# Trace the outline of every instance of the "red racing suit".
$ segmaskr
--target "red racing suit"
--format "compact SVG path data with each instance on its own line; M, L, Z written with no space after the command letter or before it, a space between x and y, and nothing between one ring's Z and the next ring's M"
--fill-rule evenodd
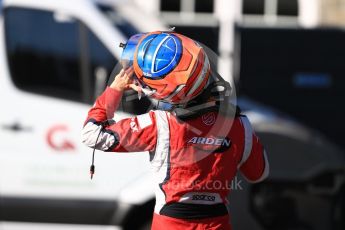
M226 117L216 112L208 112L194 118L182 121L173 114L169 112L157 110L131 118L123 119L116 123L105 122L113 117L121 98L121 93L108 87L90 110L82 132L82 142L91 147L95 147L100 150L115 152L130 152L149 151L150 159L156 185L155 189L156 201L152 229L184 229L220 229L224 230L231 229L229 216L226 208L227 198L231 189L231 181L239 170L246 179L251 182L260 182L268 176L269 166L263 146L253 131L251 125L245 116L240 116L233 118Z

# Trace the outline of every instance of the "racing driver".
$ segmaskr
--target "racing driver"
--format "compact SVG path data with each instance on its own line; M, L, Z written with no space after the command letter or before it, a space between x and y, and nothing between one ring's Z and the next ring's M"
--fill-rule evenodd
M268 176L269 166L264 148L255 134L247 117L241 114L240 109L231 103L229 97L231 90L229 83L225 81L214 71L205 49L197 42L187 37L172 31L158 31L133 35L123 46L122 60L123 68L116 76L113 81L98 98L89 112L82 131L82 141L89 147L104 151L117 152L146 152L149 156L155 180L155 192L156 198L152 226L152 230L170 230L215 229L231 230L230 218L227 208L230 183L238 171L250 182L260 182ZM156 109L132 118L123 119L117 122L112 120L121 100L123 92L128 89L135 89L139 96L146 95L154 102Z

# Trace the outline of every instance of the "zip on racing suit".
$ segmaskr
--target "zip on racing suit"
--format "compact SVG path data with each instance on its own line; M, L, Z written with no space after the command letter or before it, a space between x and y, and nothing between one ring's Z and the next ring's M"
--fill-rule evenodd
M240 115L233 117L224 116L216 110L205 112L191 118L182 120L173 113L157 110L131 118L123 119L115 123L106 119L113 117L121 99L123 93L108 87L89 111L82 133L82 141L88 146L99 150L113 152L129 152L148 151L150 155L150 160L156 183L155 191L156 199L152 229L188 229L231 229L229 216L226 206L228 197L231 187L231 181L239 170L246 179L251 182L260 182L268 176L269 166L264 149L258 138L253 131L251 125L246 116ZM220 132L225 128L226 132Z

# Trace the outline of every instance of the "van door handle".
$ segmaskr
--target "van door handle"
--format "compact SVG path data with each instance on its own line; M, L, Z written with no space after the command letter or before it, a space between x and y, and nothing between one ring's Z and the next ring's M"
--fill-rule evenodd
M27 126L23 126L20 122L13 122L15 123L7 124L3 124L2 123L1 128L8 131L17 132L28 132L32 131L32 128Z

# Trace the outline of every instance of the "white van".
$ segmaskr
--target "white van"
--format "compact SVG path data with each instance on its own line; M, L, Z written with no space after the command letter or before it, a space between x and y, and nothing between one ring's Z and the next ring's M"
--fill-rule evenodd
M142 16L150 23L144 23L139 17L130 17L141 13L134 8L123 5L121 9L114 7L101 6L87 0L47 0L43 1L29 0L3 0L0 21L0 102L2 106L0 120L0 230L15 229L108 229L120 229L113 226L121 226L125 229L139 229L147 224L152 214L145 211L154 204L154 194L150 185L148 153L119 154L96 152L96 173L94 179L90 181L89 172L92 151L80 143L80 131L89 108L106 83L107 78L122 52L117 44L126 40L129 35L143 31L165 29L163 25L146 15ZM129 115L119 112L114 119Z

